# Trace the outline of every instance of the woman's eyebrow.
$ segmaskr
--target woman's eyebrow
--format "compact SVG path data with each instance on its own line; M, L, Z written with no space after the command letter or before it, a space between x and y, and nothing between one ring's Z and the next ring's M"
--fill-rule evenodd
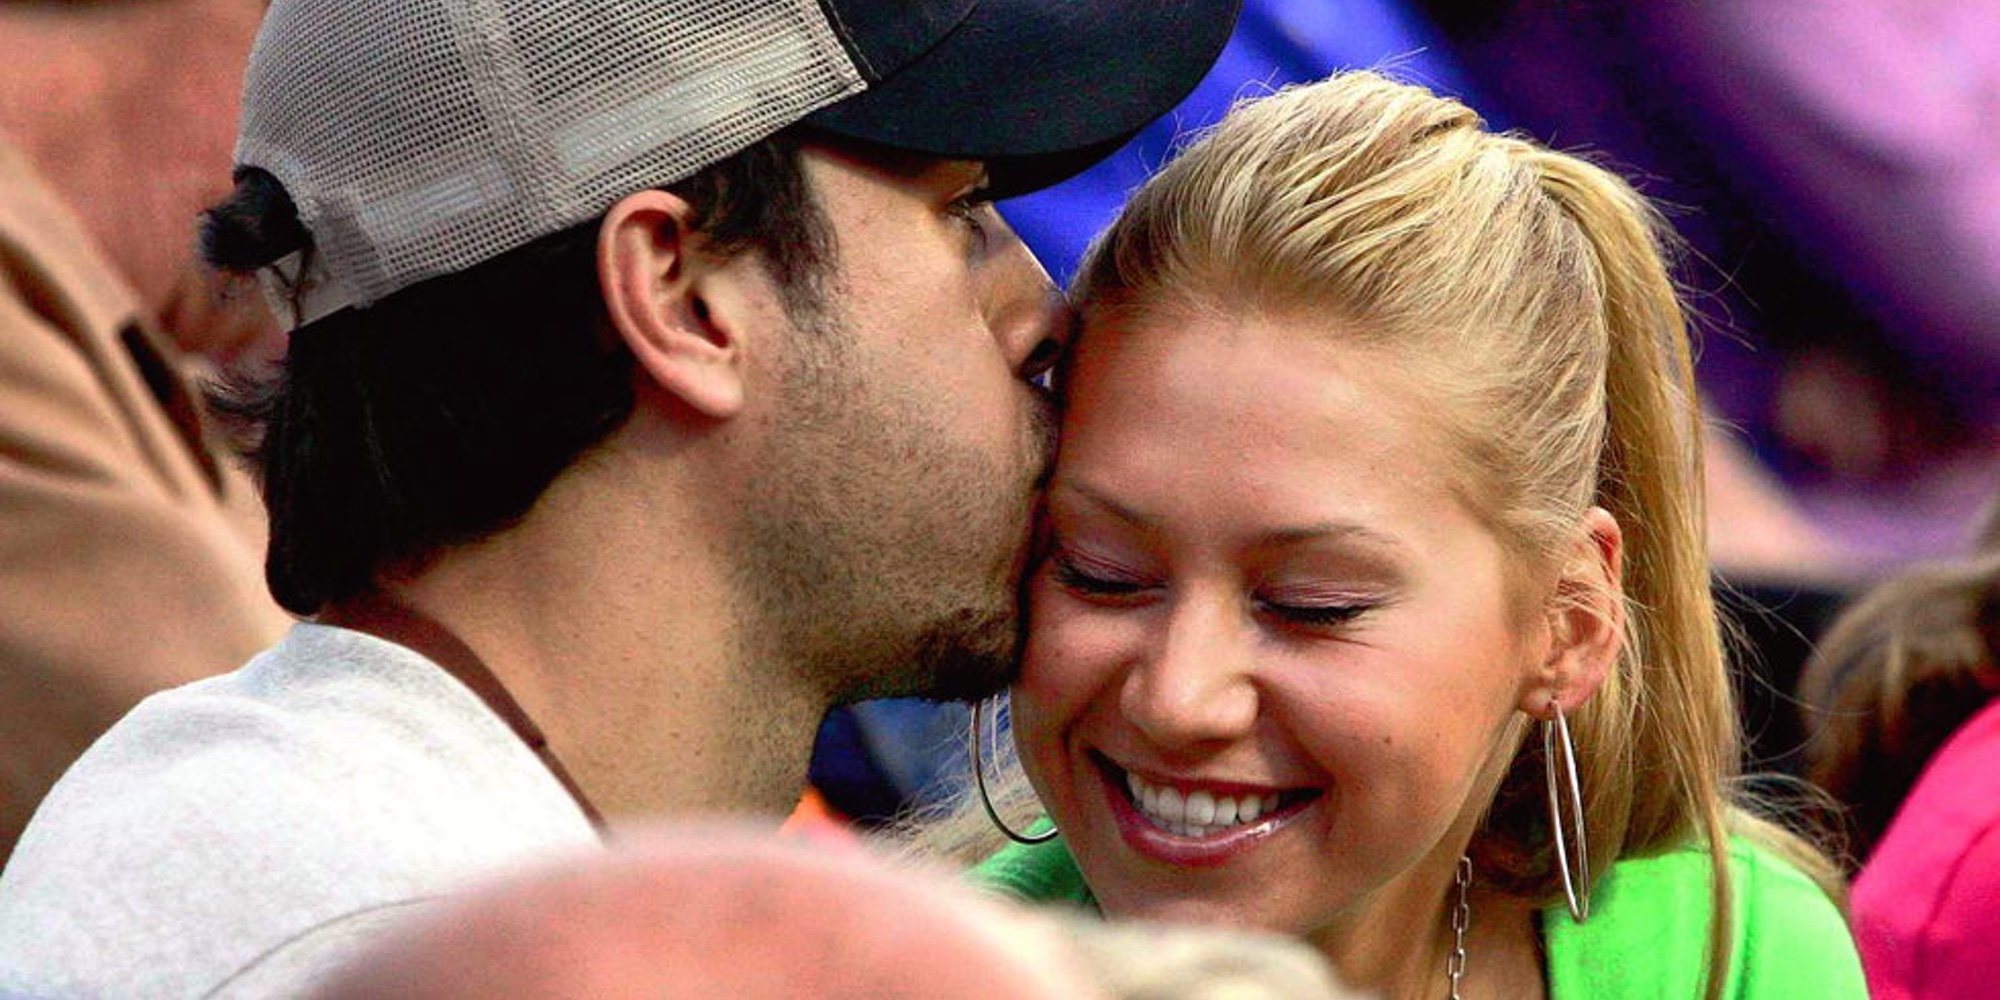
M1110 497L1108 492L1092 486L1088 483L1074 480L1066 480L1056 486L1054 490L1073 494L1090 505L1134 526L1150 529L1158 528L1157 519Z
M1391 536L1361 524L1341 521L1325 521L1310 524L1277 528L1259 533L1255 544L1260 547L1277 547L1311 541L1329 540L1354 541L1386 549L1402 549L1405 543Z
M1407 547L1403 541L1371 527L1352 521L1326 520L1297 525L1283 526L1259 531L1251 542L1254 548L1274 548L1314 541L1351 541L1382 549L1401 550ZM1071 479L1058 484L1057 490L1070 493L1094 507L1132 525L1147 529L1158 529L1158 518L1112 497L1108 492L1087 482Z

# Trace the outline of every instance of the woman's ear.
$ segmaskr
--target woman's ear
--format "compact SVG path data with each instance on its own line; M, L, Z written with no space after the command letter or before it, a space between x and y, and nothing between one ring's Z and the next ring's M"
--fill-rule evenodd
M1623 531L1613 515L1599 506L1586 512L1562 557L1562 567L1546 610L1550 643L1546 659L1531 676L1519 708L1536 719L1551 720L1557 703L1568 713L1596 694L1623 650L1626 618L1622 586Z
M727 419L742 410L745 392L745 347L740 332L705 299L705 286L718 267L699 251L694 209L685 199L666 191L646 190L622 198L605 215L599 231L597 260L600 284L610 323L644 371L659 388L696 412L715 419Z

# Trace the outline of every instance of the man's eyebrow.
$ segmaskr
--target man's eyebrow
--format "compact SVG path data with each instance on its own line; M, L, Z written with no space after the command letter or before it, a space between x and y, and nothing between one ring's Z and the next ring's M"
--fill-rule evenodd
M989 169L983 161L950 159L899 150L884 149L870 149L870 155L865 159L875 168L902 180L918 183L929 182L937 183L950 182L955 188L976 186L985 182Z
M977 161L950 161L953 168L945 173L945 179L949 181L954 196L979 192L989 187L991 183L990 172L985 163Z
M1348 521L1328 520L1270 529L1258 533L1251 543L1256 548L1272 548L1318 540L1349 540L1373 547L1388 549L1400 549L1405 547L1404 543L1391 536L1364 525ZM1107 492L1084 482L1069 479L1057 488L1074 494L1086 502L1127 523L1143 529L1154 530L1160 526L1157 518L1112 498Z

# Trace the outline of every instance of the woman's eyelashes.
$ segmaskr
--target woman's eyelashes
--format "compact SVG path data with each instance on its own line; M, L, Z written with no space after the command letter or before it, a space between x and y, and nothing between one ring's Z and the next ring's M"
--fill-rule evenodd
M1079 555L1062 547L1059 542L1050 556L1054 580L1065 589L1084 597L1109 598L1131 597L1149 589L1149 583L1137 576L1103 560Z
M1306 583L1269 587L1252 597L1258 612L1287 625L1324 631L1345 628L1387 603L1387 595L1372 587L1359 587L1343 584Z
M1056 542L1049 555L1052 578L1057 585L1077 597L1099 604L1128 605L1154 592L1170 590L1170 584L1101 557L1080 553ZM1323 595L1292 593L1265 594L1247 593L1245 606L1260 617L1266 617L1284 626L1328 631L1348 626L1385 603L1380 598L1358 595L1344 590Z
M1323 629L1333 628L1350 624L1375 608L1376 604L1367 602L1328 604L1299 604L1260 600L1256 602L1258 610L1287 624Z

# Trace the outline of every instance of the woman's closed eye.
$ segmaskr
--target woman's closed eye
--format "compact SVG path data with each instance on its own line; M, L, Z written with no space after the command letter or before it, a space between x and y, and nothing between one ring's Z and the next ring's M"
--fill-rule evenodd
M1289 624L1321 628L1327 628L1349 624L1374 609L1375 604L1369 603L1305 604L1258 600L1255 605L1262 612Z
M1060 587L1085 598L1113 599L1134 597L1150 589L1151 585L1136 575L1101 560L1075 554L1059 547L1050 556L1053 579Z
M1261 586L1250 598L1257 613L1287 626L1322 631L1342 630L1379 608L1387 601L1387 595L1371 587L1360 587L1345 583L1305 583Z

